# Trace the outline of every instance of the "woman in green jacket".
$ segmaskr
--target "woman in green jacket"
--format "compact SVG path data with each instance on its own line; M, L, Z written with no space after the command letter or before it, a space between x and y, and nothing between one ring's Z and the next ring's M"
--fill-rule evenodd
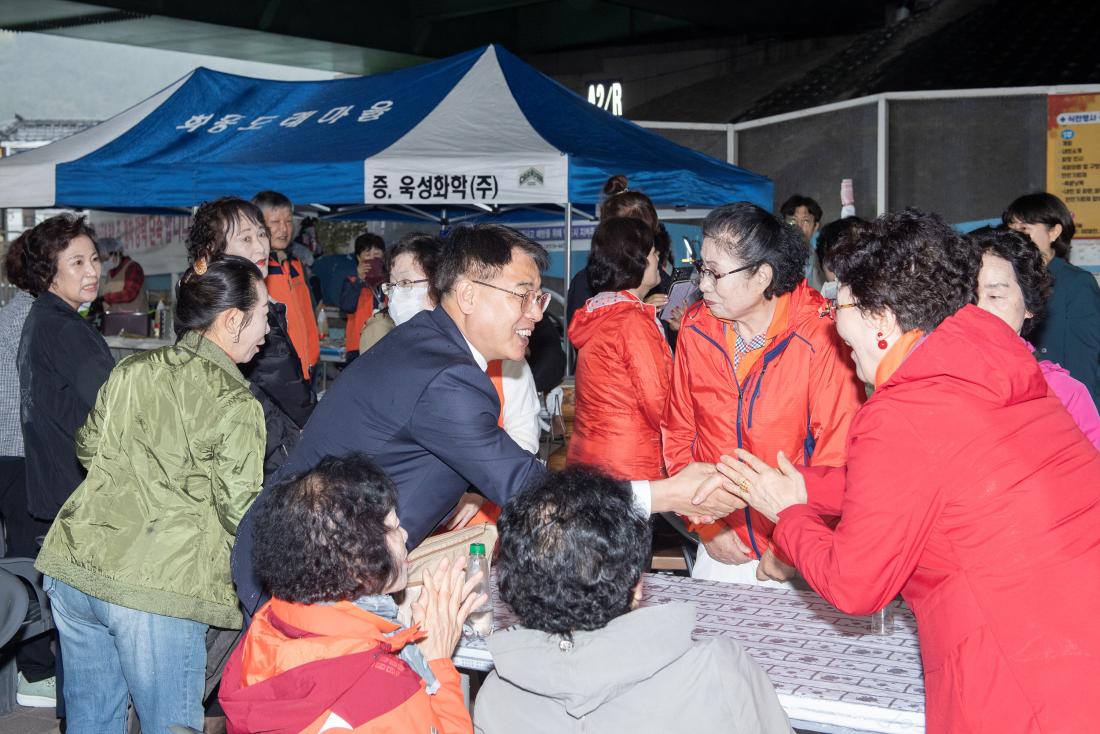
M95 734L124 731L128 698L132 698L144 732L161 734L176 724L202 730L207 626L233 628L241 623L228 563L238 522L261 489L265 442L263 412L236 366L253 358L266 335L268 298L259 269L245 258L227 257L210 265L201 260L183 276L177 296L177 344L133 356L119 363L99 393L93 411L77 434L76 450L88 476L61 509L35 564L43 572L62 646L69 734Z

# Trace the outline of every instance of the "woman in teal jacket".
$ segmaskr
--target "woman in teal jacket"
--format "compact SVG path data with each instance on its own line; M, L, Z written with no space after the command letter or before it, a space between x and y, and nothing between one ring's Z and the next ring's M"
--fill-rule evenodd
M268 297L259 269L244 258L227 257L209 265L201 259L183 276L177 296L177 344L122 360L99 393L93 411L77 434L76 449L87 475L57 516L35 565L43 572L62 646L69 734L124 731L128 697L132 697L143 731L160 733L177 724L202 730L207 626L233 628L242 622L230 577L229 559L237 524L261 488L265 441L263 412L236 366L254 357L267 332Z

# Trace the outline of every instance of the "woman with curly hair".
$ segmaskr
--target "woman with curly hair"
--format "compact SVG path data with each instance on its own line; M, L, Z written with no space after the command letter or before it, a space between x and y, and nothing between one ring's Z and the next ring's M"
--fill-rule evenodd
M723 458L720 470L738 484L741 498L777 523L773 538L815 590L844 613L869 614L891 602L900 592L916 615L925 680L927 733L1081 731L1093 729L1096 671L1100 669L1100 585L1093 582L1100 563L1100 458L1053 393L1026 345L998 317L972 304L982 255L977 245L935 216L911 211L884 215L854 236L842 239L831 260L840 284L834 311L840 335L852 349L858 373L877 387L851 424L847 465L833 469L796 468L781 454L778 471L747 451ZM840 517L834 529L824 517Z
M638 608L643 581L650 559L651 529L626 486L607 475L584 467L570 467L521 492L506 507L499 521L500 539L497 573L500 596L518 616L521 627L495 632L487 641L495 666L477 696L474 718L478 734L553 734L579 731L654 734L661 732L739 732L743 734L791 734L790 725L769 679L743 648L728 636L693 639L697 609L682 602Z
M266 427L265 478L280 466L296 443L316 403L316 397L311 384L302 372L301 361L288 332L286 306L270 299L267 312L268 333L264 343L253 359L240 366L240 371L249 381L251 391L263 407ZM186 241L190 262L209 264L228 255L242 257L254 263L266 279L269 265L270 238L261 209L248 201L231 196L200 204L193 217Z
M84 218L58 214L33 228L18 239L22 260L22 278L28 292L36 298L24 322L17 360L21 390L21 414L25 453L29 512L35 518L51 521L85 476L74 449L75 435L95 404L96 396L115 364L104 338L77 312L81 305L96 299L101 269L93 232Z
M998 316L1020 336L1030 334L1036 322L1042 320L1052 281L1036 245L1026 237L1013 231L984 228L970 235L982 252L982 266L978 276L978 306ZM1049 360L1040 360L1039 366L1049 386L1093 445L1100 449L1100 415L1086 387L1061 366Z
M462 564L445 558L435 570L425 570L423 592L413 605L413 627L404 627L397 619L397 606L391 595L402 591L407 583L406 533L396 516L396 491L390 478L364 454L322 458L316 467L274 486L256 518L256 539L253 551L256 573L273 597L258 610L246 635L229 660L222 679L220 697L231 732L317 732L322 730L465 733L473 731L456 668L451 660L468 613L487 598L472 592L481 575L467 580Z
M681 326L669 397L661 427L666 470L671 476L692 461L717 462L722 454L741 448L772 458L780 449L800 465L837 467L845 462L848 427L866 392L857 380L832 322L827 316L827 302L803 278L808 251L799 231L754 204L740 202L716 208L704 219L698 282L704 300L688 309ZM695 528L702 539L693 575L712 580L749 583L786 581L794 574L788 560L775 553L771 542L772 522L747 507L715 523Z

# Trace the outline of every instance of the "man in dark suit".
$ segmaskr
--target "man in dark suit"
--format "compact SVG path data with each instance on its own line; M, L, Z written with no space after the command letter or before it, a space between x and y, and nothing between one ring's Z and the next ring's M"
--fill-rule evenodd
M449 236L431 282L438 308L422 312L395 330L348 367L317 406L294 451L270 482L275 483L313 468L323 457L364 451L388 473L398 488L397 513L408 535L408 548L414 548L451 514L464 491L472 484L500 506L530 483L541 478L546 470L536 458L515 444L498 425L500 406L495 389L485 371L488 361L500 359L522 360L535 323L541 319L550 295L541 291L540 271L548 266L548 255L541 246L512 229L497 224L455 229ZM695 463L670 480L632 483L638 502L652 512L677 511L687 514L722 516L743 505L723 488L713 466ZM254 612L263 594L251 573L252 510L239 525L233 560L234 578L247 612Z

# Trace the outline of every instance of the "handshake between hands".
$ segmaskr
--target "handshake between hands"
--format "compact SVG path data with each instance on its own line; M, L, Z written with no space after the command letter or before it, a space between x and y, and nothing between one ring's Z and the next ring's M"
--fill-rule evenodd
M718 471L715 464L695 462L688 465L676 474L665 479L651 482L652 512L674 512L688 518L692 523L704 524L712 522L746 506L745 501L735 492L738 488L733 481Z

